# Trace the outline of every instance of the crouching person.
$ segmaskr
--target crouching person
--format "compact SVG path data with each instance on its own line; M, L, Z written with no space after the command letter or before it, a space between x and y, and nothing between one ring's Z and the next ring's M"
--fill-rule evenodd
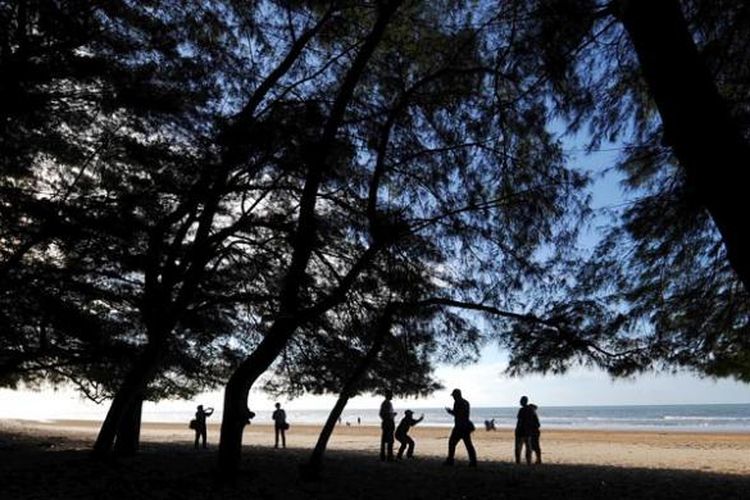
M413 439L408 434L411 427L416 425L424 419L424 414L421 415L419 419L414 419L412 410L405 410L405 415L400 422L395 433L395 438L399 441L400 445L397 455L397 459L402 459L405 449L407 458L412 458L414 453L415 443Z

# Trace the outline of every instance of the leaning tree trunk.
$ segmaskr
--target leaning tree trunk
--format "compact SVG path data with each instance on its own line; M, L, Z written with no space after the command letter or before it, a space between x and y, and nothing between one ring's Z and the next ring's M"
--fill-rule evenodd
M291 318L278 320L263 340L251 355L239 365L228 381L225 390L218 459L218 479L231 481L236 477L241 459L242 437L244 428L248 421L249 413L247 402L250 389L257 379L267 370L283 349L296 328L296 322Z
M241 363L232 375L226 389L219 450L219 477L226 480L236 477L241 458L242 434L247 418L247 400L250 389L260 375L266 371L284 348L298 326L299 291L306 277L305 272L314 247L316 234L315 208L318 190L328 166L328 156L335 146L336 136L343 121L346 110L353 97L356 88L376 48L379 44L390 22L403 0L389 0L379 4L378 14L373 27L347 71L331 108L330 114L322 132L321 138L310 161L299 207L298 225L293 245L292 258L281 286L279 312L273 326L253 353ZM330 303L321 313L334 305Z
M391 314L389 309L380 320L376 332L375 340L365 356L360 362L347 380L320 434L315 447L307 463L301 466L301 474L303 479L310 480L315 480L319 478L322 467L322 463L327 444L338 420L350 398L356 394L359 383L375 361L383 346L385 339L390 331L391 321Z
M750 292L750 239L747 228L746 215L750 210L745 178L750 166L750 147L744 139L740 127L732 117L726 103L719 94L713 78L697 49L683 14L678 0L620 0L619 16L637 53L643 75L663 121L665 142L672 148L681 166L685 169L689 186L697 195L710 214L722 238L731 265L746 288Z
M117 432L116 439L114 446L114 451L117 456L134 456L138 451L141 426L141 422L143 398L140 394L125 415Z
M159 342L148 344L139 359L127 374L123 382L117 391L102 425L93 448L94 454L100 456L108 454L112 449L116 436L127 416L133 413L132 406L138 404L147 387L148 383L152 380L166 351L166 346Z
M307 462L300 465L300 471L302 479L307 480L319 480L322 467L322 463L327 444L339 418L353 393L348 391L346 387L340 394L333 408L330 413L324 426L317 440L316 445Z

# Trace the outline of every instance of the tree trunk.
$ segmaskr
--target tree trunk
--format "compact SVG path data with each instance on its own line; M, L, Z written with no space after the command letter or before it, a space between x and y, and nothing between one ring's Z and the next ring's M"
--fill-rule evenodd
M236 476L241 459L242 435L249 418L249 411L247 404L250 389L257 379L266 371L281 352L298 325L292 318L278 319L271 329L252 354L238 366L226 385L220 437L218 463L218 473L219 479L232 481Z
M241 460L242 436L250 414L247 405L247 399L253 380L248 383L235 371L227 384L224 397L222 422L220 430L218 465L218 477L223 480L234 480Z
M300 469L301 476L303 480L319 480L322 467L322 463L327 444L339 418L350 398L350 393L344 389L340 394L334 406L329 415L316 443L316 445L307 463L301 464Z
M307 463L301 466L301 474L303 479L310 480L315 480L319 478L322 467L323 458L328 442L337 422L350 398L358 392L358 386L360 381L370 368L382 349L385 339L390 332L392 315L392 310L389 305L380 319L376 328L376 338L367 353L347 380L320 434L315 447Z
M318 190L327 166L328 156L333 147L347 107L351 101L356 87L393 16L403 0L391 0L380 5L376 21L353 61L343 80L333 104L318 145L308 167L299 207L298 225L293 240L292 258L281 285L279 311L273 326L253 353L241 363L232 375L225 391L224 406L218 459L219 477L225 480L235 478L241 459L242 433L247 420L247 400L250 389L259 376L266 371L281 352L299 324L298 313L300 288L305 280L305 271L315 244L315 208Z
M133 414L133 405L138 404L148 385L156 372L167 347L161 343L149 343L140 357L128 373L115 395L98 435L93 450L94 454L98 456L106 455L111 451L118 432L121 428L126 417Z
M292 258L281 285L279 310L273 325L260 344L250 356L244 360L231 376L224 395L224 412L221 424L221 435L219 445L219 479L232 480L239 469L242 450L242 432L247 421L247 398L251 388L260 375L264 373L284 348L298 326L298 303L300 287L305 280L305 273L315 242L315 206L319 187L327 166L328 156L335 143L335 139L355 89L393 16L403 0L392 0L379 6L377 19L345 76L332 105L317 148L307 167L307 175L300 202L297 228L293 240Z
M138 453L141 424L143 398L140 394L124 416L121 424L117 432L116 440L114 446L114 451L117 456L132 456Z
M722 238L730 263L747 290L750 291L750 239L747 235L745 216L750 209L746 196L746 183L744 179L750 164L750 146L744 141L740 127L731 116L726 104L720 95L713 78L698 51L687 25L678 0L621 0L619 4L619 16L637 53L643 75L663 122L665 142L672 148L681 166L685 169L689 186L697 195L710 214Z

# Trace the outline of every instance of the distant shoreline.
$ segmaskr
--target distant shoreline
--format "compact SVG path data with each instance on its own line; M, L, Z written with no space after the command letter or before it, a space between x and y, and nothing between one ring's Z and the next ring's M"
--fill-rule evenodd
M681 432L750 434L750 404L695 404L689 405L574 406L540 406L539 413L543 428L550 430L589 431ZM143 422L167 424L181 424L193 418L194 410L193 402L183 402L179 408L151 406L143 409ZM103 405L94 412L66 412L33 414L25 415L20 408L15 408L16 414L9 414L0 418L18 418L41 422L52 422L60 420L82 420L96 422L103 420L107 409ZM472 407L472 419L478 428L483 428L484 421L492 419L498 429L510 429L515 426L517 407ZM399 403L395 408L399 418L408 407L418 414L425 413L424 427L447 428L452 425L452 419L442 407L421 408ZM380 422L376 408L364 409L344 409L341 422L353 425L379 426ZM329 416L329 410L310 410L287 408L287 415L291 423L309 425L322 425ZM271 422L271 409L264 407L251 407L257 414L254 424ZM217 406L216 411L210 421L217 422L221 419L221 408Z
M750 429L722 428L660 427L651 427L645 426L636 428L632 427L571 427L548 425L543 425L543 430L550 432L575 433L626 433L679 434L712 436L725 434L729 435L750 436ZM0 422L16 422L20 424L49 426L74 427L87 428L101 424L102 419L85 418L71 419L64 418L58 419L36 419L0 418ZM144 420L141 425L164 428L180 428L188 422L172 421ZM453 425L440 423L422 423L419 427L434 429L450 429ZM368 422L358 424L350 422L350 428L360 428L379 429L379 424ZM256 421L250 424L251 427L272 429L273 424ZM322 428L323 422L318 423L304 422L295 425L313 428ZM513 426L497 426L496 432L513 432ZM208 428L220 428L219 419L207 423ZM475 422L478 432L486 432L481 422ZM345 421L337 426L347 427Z

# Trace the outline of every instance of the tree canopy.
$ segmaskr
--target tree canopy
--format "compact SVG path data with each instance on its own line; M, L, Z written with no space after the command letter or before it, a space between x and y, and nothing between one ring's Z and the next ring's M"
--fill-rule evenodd
M395 0L146 2L29 0L1 6L0 89L0 384L72 381L92 399L113 399L95 448L105 453L144 399L187 397L202 389L226 384L219 463L229 472L238 462L250 388L265 373L274 373L266 388L288 394L393 390L402 394L427 394L440 384L431 376L435 361L470 362L486 342L496 341L510 352L509 373L562 371L577 362L602 367L618 377L653 368L688 367L709 375L749 378L747 289L734 209L742 201L733 190L726 205L716 195L732 178L722 160L716 182L703 183L711 158L684 145L701 122L688 115L682 128L661 88L670 84L646 55L654 25L644 22L644 2L579 0L487 2ZM742 152L748 138L747 60L743 57L749 18L747 6L727 2L671 2L658 13L682 44L669 45L684 70L711 76L690 92L714 96L696 110L739 138L726 147ZM625 144L617 166L634 201L616 212L609 230L584 264L578 246L579 227L590 218L588 175L568 164L557 129L562 122L570 133L587 131L590 151L611 140ZM705 140L722 145L716 133Z
M687 368L715 376L732 376L748 381L748 291L743 260L722 211L732 210L730 218L741 217L743 196L733 175L747 159L748 71L747 58L737 56L747 48L748 6L730 2L672 1L652 5L637 0L608 2L565 0L525 4L528 41L519 47L536 45L550 78L550 97L572 131L584 130L590 135L589 150L594 151L609 141L623 146L616 166L630 202L613 210L609 229L580 274L576 294L582 302L581 312L596 320L581 338L608 341L612 349L636 355L614 361L608 369L617 376L651 368ZM661 51L674 61L662 60L663 72L650 71L649 60ZM680 103L681 117L660 96L665 93L686 98ZM520 367L528 366L539 344L527 343ZM704 88L694 88L687 84L695 80L705 81ZM651 29L656 37L669 40L669 45L647 35ZM680 130L680 123L695 127L691 132ZM734 227L742 234L742 223L738 218ZM539 368L552 366L540 359ZM511 351L520 352L515 343Z

